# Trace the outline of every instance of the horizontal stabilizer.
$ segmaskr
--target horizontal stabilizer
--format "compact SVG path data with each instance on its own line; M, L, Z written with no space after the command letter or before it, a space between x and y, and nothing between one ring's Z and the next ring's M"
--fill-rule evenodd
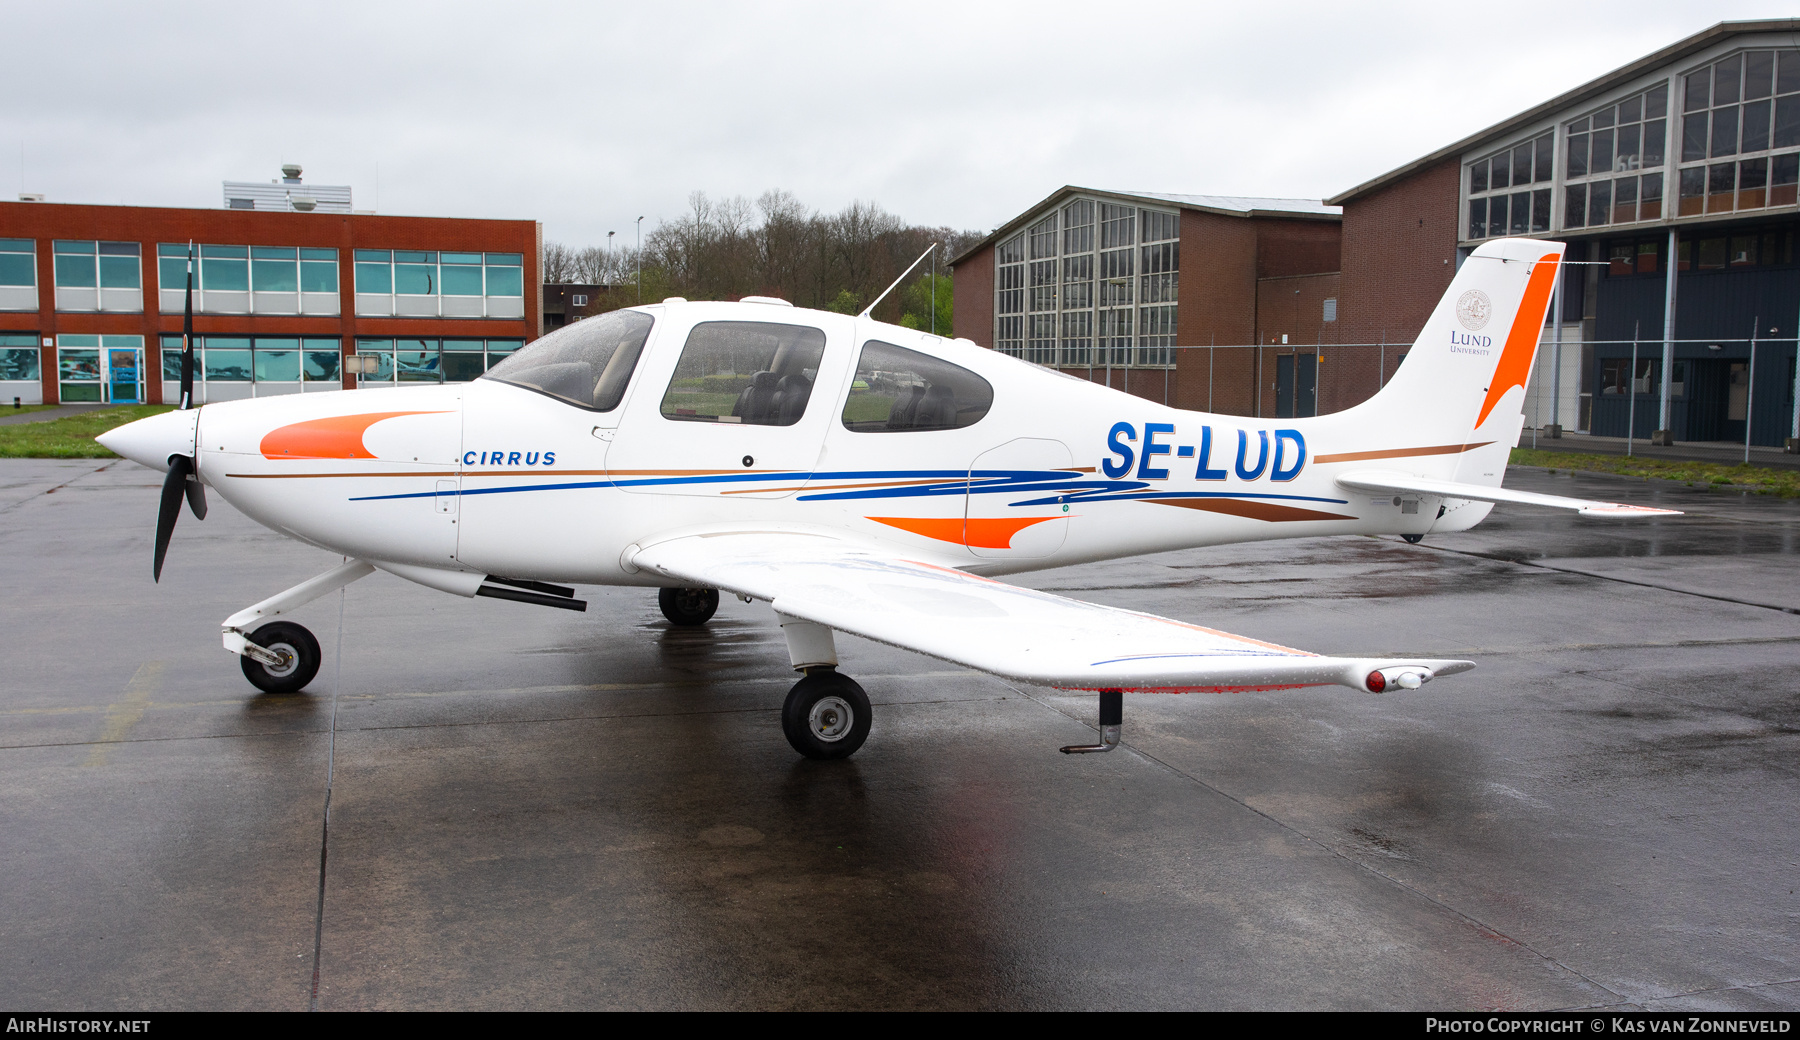
M1655 516L1683 515L1678 511L1625 504L1548 495L1466 483L1418 477L1394 471L1358 470L1338 475L1334 482L1347 489L1388 494L1423 494L1483 502L1526 504L1573 510L1584 516L1614 519L1631 519Z
M902 558L830 536L778 531L736 531L676 537L641 549L631 559L632 566L690 585L717 588L771 602L776 612L1011 679L1071 689L1109 689L1170 692L1227 692L1335 684L1378 693L1390 683L1409 690L1434 677L1468 670L1474 664L1457 660L1325 657L1162 617L1075 600L1007 584L937 564Z

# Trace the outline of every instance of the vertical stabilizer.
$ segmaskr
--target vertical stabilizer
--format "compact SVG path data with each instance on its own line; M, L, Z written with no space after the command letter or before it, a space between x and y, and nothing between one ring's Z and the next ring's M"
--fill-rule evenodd
M1428 476L1498 487L1510 449L1516 444L1523 420L1522 409L1565 244L1529 239L1503 239L1484 244L1467 257L1393 378L1375 397L1341 415L1353 423L1372 448L1430 448L1406 459L1406 468Z

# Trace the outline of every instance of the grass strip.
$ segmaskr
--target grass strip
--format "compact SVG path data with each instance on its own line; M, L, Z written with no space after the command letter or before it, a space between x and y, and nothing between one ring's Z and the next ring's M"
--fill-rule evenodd
M13 408L6 402L0 400L0 417L25 414L60 407L60 405L46 405L42 404L32 405L22 405L18 408Z
M99 434L144 417L173 409L168 405L123 405L45 421L0 426L0 458L112 458L117 457L92 439Z
M1597 454L1554 452L1516 448L1511 453L1511 465L1543 467L1553 472L1559 470L1597 472L1632 477L1678 481L1692 487L1705 487L1723 490L1744 490L1786 498L1800 497L1800 470L1777 469L1745 464L1730 465L1714 462L1657 459Z

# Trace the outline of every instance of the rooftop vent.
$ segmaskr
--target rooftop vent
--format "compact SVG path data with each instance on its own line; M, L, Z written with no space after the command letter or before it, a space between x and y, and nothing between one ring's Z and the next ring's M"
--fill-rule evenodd
M310 212L314 210L317 204L317 200L310 197L297 196L291 198L290 202L294 210L302 212Z
M45 202L46 196L42 193L23 193L19 195L19 201L24 202Z
M281 169L284 179L292 181L296 181L300 180L302 172L302 167L298 164L291 163L282 165Z

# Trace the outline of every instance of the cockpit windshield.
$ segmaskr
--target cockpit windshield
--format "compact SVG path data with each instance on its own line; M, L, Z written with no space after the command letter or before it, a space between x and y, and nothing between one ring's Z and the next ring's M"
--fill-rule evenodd
M580 407L605 413L619 407L654 321L647 313L622 310L587 318L545 336L495 365L483 377L539 392Z

